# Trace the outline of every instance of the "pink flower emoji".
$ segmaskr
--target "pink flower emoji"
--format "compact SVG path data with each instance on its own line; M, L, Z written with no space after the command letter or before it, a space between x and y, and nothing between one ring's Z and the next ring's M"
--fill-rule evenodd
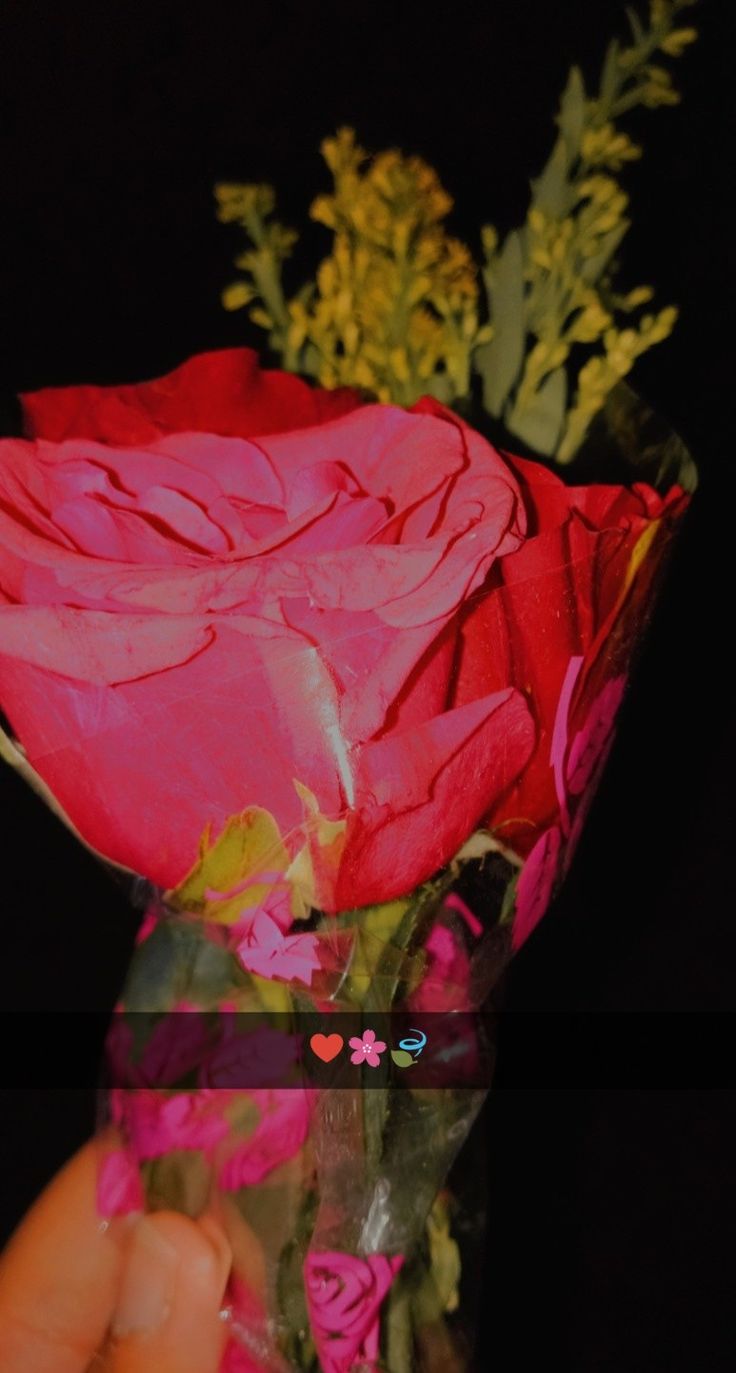
M386 1045L385 1041L376 1040L375 1033L372 1029L365 1029L362 1038L354 1037L350 1038L349 1045L355 1052L351 1056L351 1062L356 1065L365 1063L374 1068L380 1065L380 1054L385 1051Z

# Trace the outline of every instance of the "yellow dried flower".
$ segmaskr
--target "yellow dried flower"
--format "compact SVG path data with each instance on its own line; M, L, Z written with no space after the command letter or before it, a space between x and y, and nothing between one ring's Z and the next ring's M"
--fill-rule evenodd
M663 39L660 46L662 50L668 56L677 58L682 55L685 48L696 40L698 36L697 30L691 26L674 31Z
M557 117L559 135L543 172L534 183L525 226L501 243L495 231L486 227L482 236L486 262L483 274L494 333L489 345L475 352L486 408L513 433L538 452L569 462L612 386L629 371L639 353L666 337L675 321L671 309L641 319L636 327L618 327L617 314L629 315L652 297L650 287L639 287L623 295L615 295L611 286L615 253L628 228L628 197L614 174L641 155L641 150L618 125L618 118L637 105L653 107L672 104L679 100L668 71L653 60L657 52L676 58L695 36L695 30L676 28L676 17L689 0L652 0L649 29L630 11L633 42L627 48L613 42L606 53L598 94L588 97L580 70L572 68ZM577 387L571 408L567 399L579 346L602 348L603 353L578 364Z
M473 367L481 375L485 408L536 451L569 462L610 390L644 350L669 335L677 314L672 307L636 319L633 314L653 296L647 285L617 295L612 286L616 252L628 228L628 198L616 175L642 152L617 122L632 108L673 105L679 98L668 71L655 60L657 54L677 59L697 35L692 27L676 27L677 16L693 0L651 0L649 27L630 11L632 43L609 45L597 94L588 96L580 70L572 68L557 119L559 134L545 169L535 182L525 225L502 241L492 224L481 228L487 308L480 298L476 265L467 246L447 233L445 222L453 203L434 170L420 158L390 148L370 157L348 126L322 141L321 150L334 182L331 191L315 196L309 215L332 234L331 247L314 275L290 300L283 295L282 268L298 236L273 218L276 197L268 184L220 183L215 189L218 219L242 226L249 245L235 260L243 275L222 293L226 309L249 307L249 317L269 332L269 342L288 368L314 376L326 387L350 384L368 389L380 400L409 404L424 392L450 403L471 393Z
M229 285L222 293L222 304L227 311L234 311L248 305L253 299L256 293L246 282L240 281Z
M469 384L470 355L479 333L477 272L468 247L447 235L442 224L453 203L433 170L418 157L404 157L396 150L388 150L371 159L355 141L353 130L341 129L335 137L325 140L321 149L335 181L332 194L318 196L311 206L311 217L334 230L333 250L317 270L317 291L307 323L306 339L316 348L320 361L320 377L330 384L360 384L376 391L379 397L408 403L427 390L447 392L447 378L457 377Z
M223 222L237 221L247 228L252 218L264 219L273 211L275 200L273 188L264 184L246 184L220 183L215 186L215 196L218 203L218 218Z
M599 127L590 127L584 131L581 141L581 158L591 166L605 166L617 172L625 162L635 160L641 157L642 150L623 131L617 131L613 123L609 121Z

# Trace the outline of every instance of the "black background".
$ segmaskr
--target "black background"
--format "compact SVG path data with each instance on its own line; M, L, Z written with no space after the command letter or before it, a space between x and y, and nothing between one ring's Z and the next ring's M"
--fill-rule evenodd
M580 1373L653 1373L734 1366L729 1257L734 1218L734 1118L728 1031L734 1006L733 779L736 775L732 678L734 355L733 57L727 38L728 4L713 0L698 7L701 41L676 68L684 103L631 120L647 155L626 174L635 222L623 252L626 283L654 282L660 302L682 307L675 336L637 365L637 387L682 432L701 466L702 482L669 576L613 755L567 890L517 959L510 978L498 1081L487 1110L490 1204L480 1366L526 1369L541 1338L545 1359ZM508 229L524 215L528 180L548 153L556 103L571 59L592 79L608 36L622 27L622 7L607 0L542 5L529 0L424 5L107 3L5 0L0 62L1 363L6 433L14 423L13 393L50 384L134 380L162 373L195 351L261 339L242 314L226 315L218 301L240 241L215 221L211 188L215 179L272 180L283 221L302 225L311 196L328 181L317 151L320 139L345 121L375 150L393 142L432 161L456 201L455 230L472 242L485 219ZM116 999L136 927L124 895L13 776L2 772L2 1009L106 1009ZM0 1231L7 1233L46 1178L93 1127L92 1088L41 1090L13 1078L13 1039L31 1031L20 1017L4 1045ZM555 1016L581 1012L579 1037L563 1033L555 1065ZM314 225L303 236L306 254L318 254L326 242ZM534 1075L533 1035L544 1036L546 1068Z

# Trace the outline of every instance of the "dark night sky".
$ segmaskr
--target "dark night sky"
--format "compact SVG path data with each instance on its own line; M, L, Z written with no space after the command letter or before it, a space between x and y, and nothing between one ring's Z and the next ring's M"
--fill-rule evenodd
M643 360L635 375L639 390L683 432L701 466L704 479L675 558L603 786L566 892L512 969L497 1094L489 1107L492 1221L486 1270L485 1366L497 1357L507 1371L531 1366L530 1308L546 1338L546 1356L579 1373L657 1373L732 1367L721 1251L734 1218L733 1111L723 1020L702 1014L734 1010L733 786L736 764L733 694L725 657L732 633L734 305L732 49L727 41L727 4L712 0L698 7L702 40L677 67L683 105L636 118L646 157L626 174L635 222L623 253L625 282L656 284L659 301L682 307L675 337ZM270 180L277 186L282 220L303 224L310 198L327 179L318 154L319 139L347 121L371 149L396 143L431 160L456 200L455 229L470 239L485 219L508 229L524 214L527 182L549 151L554 109L569 63L577 57L589 79L624 7L606 0L543 5L526 0L427 5L106 3L5 0L0 41L0 216L4 240L0 269L0 390L9 427L15 391L68 382L134 380L163 372L196 350L259 340L259 333L218 304L239 240L215 221L211 189L215 179ZM135 928L123 895L14 778L1 774L4 830L3 1007L11 1010L112 1005L123 975ZM12 1225L34 1192L91 1127L94 1093L33 1092L5 1093L2 1231ZM603 1057L535 1079L529 1064L532 1031L554 1040L555 1013L587 1011ZM640 1058L637 1037L652 1033L658 1049ZM324 241L312 226L304 244L316 254ZM5 1052L6 1088L14 1087L11 1044Z

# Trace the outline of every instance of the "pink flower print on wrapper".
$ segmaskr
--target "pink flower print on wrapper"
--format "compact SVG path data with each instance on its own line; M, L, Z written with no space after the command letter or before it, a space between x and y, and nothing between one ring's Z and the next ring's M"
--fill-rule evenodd
M156 907L151 907L146 912L135 937L135 945L136 947L145 942L147 938L151 935L157 924L159 916Z
M245 1348L237 1340L231 1339L228 1342L220 1363L218 1373L263 1373L264 1367L263 1363L255 1360Z
M241 962L246 969L265 978L275 978L285 981L300 981L311 987L312 976L321 966L317 953L318 941L314 934L307 933L290 936L282 933L276 923L265 910L260 910L246 933L237 943L237 952Z
M402 1254L390 1257L376 1253L363 1258L335 1251L308 1253L304 1265L305 1285L310 1323L322 1373L348 1373L356 1364L373 1366L378 1359L380 1326L379 1313L381 1305L404 1261Z
M550 757L560 811L560 823L563 833L567 836L576 826L570 822L570 805L572 800L581 796L590 803L590 794L594 791L612 744L616 719L627 684L626 675L620 675L606 683L591 705L582 726L569 746L569 714L573 695L584 661L582 657L577 656L570 659L561 692L555 720Z
M374 1068L380 1065L380 1055L386 1050L386 1043L376 1039L375 1032L371 1029L365 1029L362 1038L350 1037L349 1046L355 1051L351 1056L351 1062L355 1065L365 1063Z
M512 950L517 951L536 927L550 904L557 877L562 840L562 831L555 825L545 832L539 839L525 862L518 880L512 934Z
M482 924L463 899L455 892L451 892L444 898L443 907L457 912L464 922L471 935L477 938L482 934L483 928Z
M268 1331L268 1317L263 1301L251 1288L235 1275L231 1273L225 1299L225 1306L229 1314L229 1327L233 1332L233 1337L228 1342L217 1373L264 1373L268 1369L276 1367L280 1370L286 1367L280 1363L274 1366L271 1355L272 1341Z
M573 740L570 748L566 772L568 792L576 796L583 794L598 780L599 765L606 758L614 733L616 719L626 687L627 679L625 674L608 681L591 706L585 721Z
M262 874L262 881L272 880L274 884L258 906L244 907L230 931L232 944L242 964L247 970L269 979L275 978L286 981L300 981L310 987L313 973L320 970L321 964L317 953L318 941L315 935L310 933L288 934L293 923L289 887L278 880L278 874ZM254 879L250 877L247 885L254 885Z
M173 1087L200 1065L205 1056L211 1033L204 1013L183 1000L154 1023L142 1048L137 1042L123 1005L119 1003L105 1042L106 1059L114 1083L122 1087Z
M568 798L566 780L566 758L568 742L568 719L570 706L576 683L584 662L583 656L573 656L569 661L560 694L555 717L550 754L550 764L553 770L557 798L560 814L560 822L563 832L567 832L569 828Z
M568 749L568 715L573 693L583 662L582 657L573 657L570 661L562 689L554 728L550 762L553 768L560 811L560 826L553 826L542 834L526 860L518 881L515 916L512 935L512 948L516 951L532 932L550 904L559 872L565 874L568 870L615 736L615 723L627 683L625 674L611 679L594 700L581 727Z
M112 1111L114 1122L122 1126L129 1140L132 1153L138 1161L160 1157L173 1150L200 1149L209 1157L229 1131L229 1123L223 1113L237 1093L222 1089L181 1092L169 1095L157 1090L138 1089L129 1091L117 1089L112 1092Z
M302 1037L265 1025L252 1029L248 1028L250 1017L233 1011L221 1012L219 1018L221 1033L219 1042L211 1053L201 1064L198 1075L199 1087L235 1089L257 1089L269 1087L288 1077L291 1070L298 1061ZM241 1021L247 1022L245 1032L241 1032Z
M204 1013L186 1002L180 1002L155 1025L139 1061L140 1085L164 1087L172 1087L198 1067L206 1055L212 1031Z
M259 1119L255 1128L243 1142L238 1144L220 1170L218 1181L223 1191L237 1191L244 1187L257 1185L274 1169L294 1156L302 1146L307 1136L310 1117L310 1102L308 1093L301 1087L280 1089L261 1089L249 1091L246 1095L258 1110Z
M584 724L573 740L568 763L568 785L570 794L579 796L565 852L563 872L567 874L609 755L614 744L616 719L627 684L627 677L621 676L606 684L591 708Z
M455 932L439 924L430 932L425 945L425 953L427 957L427 969L420 984L412 993L408 1003L410 1009L422 1012L440 1012L469 1009L470 957Z
M142 1185L137 1166L125 1149L115 1149L105 1156L98 1173L97 1184L97 1208L100 1215L107 1218L144 1210L145 1205Z

